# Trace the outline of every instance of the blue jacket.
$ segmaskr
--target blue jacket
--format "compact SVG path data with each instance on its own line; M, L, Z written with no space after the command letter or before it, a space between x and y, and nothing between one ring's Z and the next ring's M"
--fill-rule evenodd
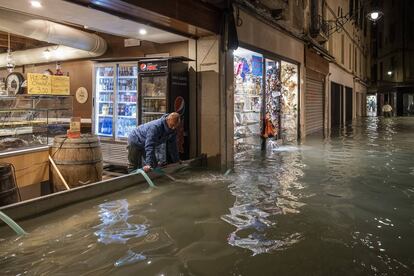
M153 167L157 167L157 162L155 154L156 147L166 142L167 142L167 152L169 153L171 161L174 163L179 161L179 157L177 143L177 138L176 131L169 128L166 121L167 113L159 119L141 125L134 129L129 135L128 140L128 144L135 146L146 152L145 153L145 164Z

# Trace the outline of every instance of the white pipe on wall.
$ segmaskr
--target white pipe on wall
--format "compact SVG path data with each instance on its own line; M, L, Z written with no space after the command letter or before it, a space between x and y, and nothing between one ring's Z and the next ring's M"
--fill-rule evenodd
M95 34L88 33L68 26L41 19L34 18L30 16L8 10L0 10L0 31L2 31L50 43L60 45L57 51L61 53L62 58L53 57L46 59L42 52L47 48L52 51L56 46L40 48L14 52L13 57L16 65L42 63L57 60L65 60L100 56L105 53L107 46L106 41L102 38ZM6 54L0 54L0 67L6 66L5 58ZM40 53L40 49L43 49Z
M59 46L54 46L44 47L32 49L13 52L13 61L16 66L43 63L59 61L75 59L89 58L97 56L90 52L61 45ZM7 54L0 54L0 67L5 67L7 63L6 58ZM47 58L43 55L47 48L51 53L49 58Z

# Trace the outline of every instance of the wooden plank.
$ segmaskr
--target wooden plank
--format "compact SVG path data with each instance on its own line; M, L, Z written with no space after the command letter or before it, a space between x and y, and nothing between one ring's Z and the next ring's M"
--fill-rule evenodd
M48 153L48 149L45 149L45 151L41 151L19 155L5 157L0 159L0 162L10 163L14 165L16 170L16 174L17 186L22 187L39 184L41 182L49 180L49 168Z

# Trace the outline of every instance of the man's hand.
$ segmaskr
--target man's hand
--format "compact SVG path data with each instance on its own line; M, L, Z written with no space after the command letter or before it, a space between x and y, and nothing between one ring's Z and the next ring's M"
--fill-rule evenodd
M152 170L151 166L147 165L146 164L143 168L143 170L147 173L151 171Z

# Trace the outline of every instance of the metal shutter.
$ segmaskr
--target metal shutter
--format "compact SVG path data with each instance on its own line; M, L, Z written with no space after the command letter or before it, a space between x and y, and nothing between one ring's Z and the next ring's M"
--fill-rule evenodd
M308 134L319 131L323 129L323 90L324 92L323 86L323 82L308 78L307 76L306 81L305 106L305 120L306 134Z

